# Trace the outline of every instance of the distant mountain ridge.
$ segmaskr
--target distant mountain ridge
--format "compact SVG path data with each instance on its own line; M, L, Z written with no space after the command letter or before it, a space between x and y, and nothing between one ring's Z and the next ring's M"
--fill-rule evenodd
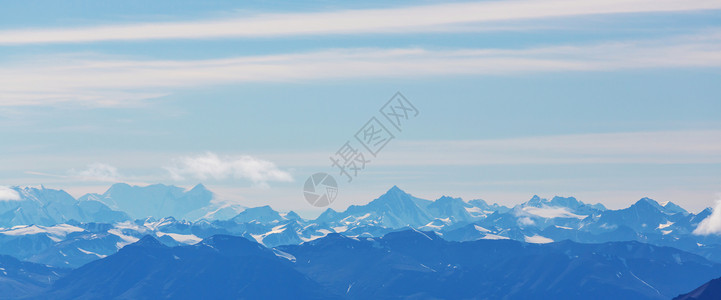
M79 200L83 201L92 200L99 201L112 208L123 211L135 219L150 217L166 217L171 216L182 219L210 205L214 194L203 185L199 184L188 190L179 187L160 184L145 186L133 186L122 183L112 185L104 194L89 194L82 196Z
M78 201L66 192L61 190L47 189L41 186L40 188L30 187L22 188L16 187L11 188L20 195L20 200L0 201L0 227L10 227L20 225L28 225L32 224L50 226L71 221L84 222L116 222L130 219L128 215L123 212L113 210L101 202L95 201Z
M294 212L280 213L267 206L243 209L222 206L207 199L209 192L202 184L188 190L177 187L157 185L144 188L121 185L112 186L103 201L113 205L129 205L117 203L127 199L123 196L148 193L134 200L151 198L153 194L166 197L147 207L175 199L183 203L196 203L195 206L179 205L166 207L182 207L182 213L205 203L211 204L192 211L196 215L190 220L181 217L139 218L132 221L128 217L107 221L100 220L36 222L34 226L0 228L0 254L12 255L21 259L61 267L76 267L115 253L125 245L135 242L146 235L152 235L167 246L190 245L216 234L241 236L270 247L299 244L317 239L332 233L339 233L351 237L380 237L392 232L409 228L435 232L448 241L470 241L487 239L507 239L530 243L547 243L568 240L584 243L598 243L618 241L637 241L662 246L669 246L700 255L713 261L721 262L721 238L713 235L699 236L692 233L700 221L709 216L712 210L705 210L697 214L689 213L673 203L661 204L644 197L626 209L609 210L599 204L587 204L572 197L555 197L550 200L535 196L525 202L509 208L477 199L466 202L459 198L444 196L434 201L417 198L395 186L368 204L351 206L342 213L329 208L314 220L303 219ZM65 192L45 190L46 202L57 201L71 206L87 207L91 204L109 210L108 206L98 201L100 195L87 195L76 201ZM191 201L188 197L200 197ZM225 217L213 218L213 214Z
M541 295L547 298L607 298L612 296L639 299L667 299L688 291L719 275L721 259L721 236L692 234L697 225L713 212L709 209L693 214L672 203L660 203L645 197L624 209L610 210L599 204L587 204L572 197L543 198L534 196L524 203L509 207L445 196L433 201L415 197L395 186L365 205L354 205L343 211L328 209L314 220L304 219L294 212L279 212L268 206L240 209L215 203L213 194L201 185L188 189L162 185L135 187L116 184L103 195L89 194L77 200L63 191L40 188L13 188L21 195L20 200L4 201L1 206L14 222L35 222L0 227L0 253L23 260L44 275L31 280L16 272L1 290L6 289L10 295L20 295L24 289L42 294L39 298L75 299L90 298L166 298L201 297L196 294L157 289L155 285L171 286L173 290L184 291L184 287L212 286L217 283L200 280L195 273L222 281L216 272L227 272L227 267L258 270L260 277L250 277L245 273L226 276L238 282L270 282L270 275L259 270L275 270L289 276L283 278L299 299L336 298L355 299L382 298L437 298L448 292L447 297L532 299ZM110 207L122 207L144 200L150 201L138 213L154 209L174 211L187 217L133 218ZM227 298L250 297L286 297L278 292L229 286L219 294ZM79 268L66 276L46 275L54 268ZM239 260L239 256L254 259L255 263ZM202 261L211 261L214 265L203 268ZM122 270L114 277L107 272ZM157 270L156 276L142 271Z

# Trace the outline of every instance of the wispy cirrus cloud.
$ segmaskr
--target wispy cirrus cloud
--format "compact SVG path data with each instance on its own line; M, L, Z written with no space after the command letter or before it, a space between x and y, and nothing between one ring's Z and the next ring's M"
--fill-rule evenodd
M501 21L590 15L597 14L667 12L721 9L721 2L713 0L594 0L580 1L558 0L517 0L513 1L490 1L440 4L379 9L347 10L305 13L267 14L244 18L164 23L148 23L72 28L50 29L25 29L0 31L0 45L14 45L44 43L64 43L131 40L219 38L246 37L260 37L371 33L391 33L424 32L444 30L453 30L452 25Z
M63 174L57 174L44 172L30 171L24 171L25 174L51 178L63 181L98 182L117 182L126 181L130 178L121 175L116 167L108 164L98 162L89 164L84 169L78 169L72 168Z
M172 93L180 89L213 85L254 82L278 82L360 78L417 78L425 76L521 74L544 72L579 72L655 68L721 67L721 30L716 29L696 35L643 41L603 43L591 45L570 45L521 49L471 49L441 50L417 48L383 49L335 49L315 52L252 56L202 60L131 60L106 57L89 57L62 56L9 64L0 69L0 106L43 105L64 102L84 103L98 106L119 105Z
M293 182L291 174L280 169L272 162L245 155L236 157L221 157L211 151L201 155L181 157L176 159L173 166L165 168L174 180L183 180L187 177L203 180L212 179L218 180L233 179L246 179L261 187L267 187L269 182Z
M399 141L386 152L378 164L403 165L495 165L562 164L714 164L721 163L721 130L689 130L687 131L670 131L602 133L545 136L484 140L448 141ZM444 153L438 155L432 153Z
M495 165L543 165L608 164L721 164L721 130L686 130L677 131L621 132L556 135L494 139L464 140L399 140L384 148L383 153L373 160L372 166L472 166ZM312 153L293 153L266 155L269 159L285 165L300 166L326 166L327 154L314 152Z

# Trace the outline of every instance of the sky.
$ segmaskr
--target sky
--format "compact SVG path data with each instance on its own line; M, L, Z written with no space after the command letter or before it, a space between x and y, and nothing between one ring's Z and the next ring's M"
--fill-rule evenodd
M313 217L324 209L310 206L303 197L303 185L310 174L326 171L338 180L338 198L329 206L337 210L373 200L395 184L418 198L436 199L443 195L514 205L538 196L573 196L582 201L621 209L644 197L677 203L695 212L713 204L721 191L721 2L706 0L585 0L395 1L151 1L0 1L0 186L42 186L66 190L76 197L91 192L102 193L115 182L143 185L159 183L190 187L201 182L217 194L217 199L252 206L267 205ZM393 136L373 155L355 139L375 119ZM331 161L347 144L354 153L364 153L365 164L349 181ZM381 109L399 92L413 108L397 129Z

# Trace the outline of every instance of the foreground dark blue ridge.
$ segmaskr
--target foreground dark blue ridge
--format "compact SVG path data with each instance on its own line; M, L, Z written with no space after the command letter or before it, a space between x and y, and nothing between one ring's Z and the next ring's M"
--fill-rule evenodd
M24 262L10 256L4 255L0 255L0 299L16 299L24 297L28 295L40 293L50 287L51 283L70 272L70 269L59 268L28 262Z
M669 299L692 290L713 278L721 276L721 266L697 255L672 248L654 246L637 242L612 242L600 244L581 244L569 241L546 244L530 244L509 240L481 240L469 242L453 242L444 240L432 232L407 230L387 234L380 238L352 238L336 234L299 245L286 246L270 249L241 237L222 235L212 236L195 245L167 247L149 235L110 256L87 264L64 275L47 288L40 286L28 291L26 299L389 299L394 298L443 299Z
M721 278L717 278L712 280L707 283L688 293L674 298L674 300L716 300L721 299Z

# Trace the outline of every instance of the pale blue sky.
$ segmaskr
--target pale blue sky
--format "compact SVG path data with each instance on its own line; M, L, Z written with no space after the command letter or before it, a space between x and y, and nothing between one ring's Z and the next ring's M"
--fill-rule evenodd
M703 0L675 1L624 0L609 6L598 0L575 2L523 0L470 2L404 1L391 5L378 1L371 2L211 1L125 1L122 5L85 1L0 1L0 185L44 185L68 190L75 195L105 190L114 180L140 184L161 183L189 186L201 181L225 199L251 206L269 204L279 209L295 209L310 215L319 212L306 204L300 191L307 175L318 171L333 172L328 159L397 91L401 91L421 112L351 184L342 182L335 210L372 200L394 184L425 199L448 195L514 205L533 196L573 195L582 200L622 208L644 196L679 203L695 211L712 204L721 186L721 4Z

